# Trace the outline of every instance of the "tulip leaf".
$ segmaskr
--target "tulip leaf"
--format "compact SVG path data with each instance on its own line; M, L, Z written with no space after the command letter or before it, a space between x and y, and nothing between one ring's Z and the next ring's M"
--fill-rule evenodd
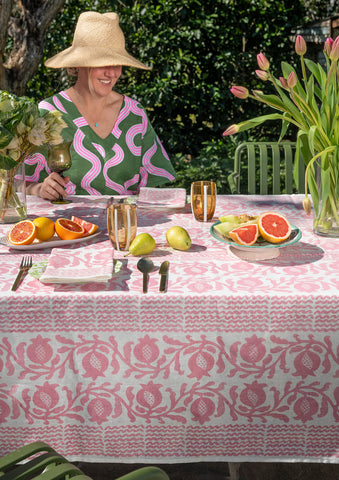
M17 166L17 162L7 155L1 155L0 153L0 160L1 168L4 170L10 170L16 166Z

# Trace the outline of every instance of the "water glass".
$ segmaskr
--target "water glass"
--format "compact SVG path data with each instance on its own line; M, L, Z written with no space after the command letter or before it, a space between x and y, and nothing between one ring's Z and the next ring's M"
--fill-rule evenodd
M116 203L110 203L107 208L107 224L108 234L114 249L118 251L123 250L123 251L128 250L131 243L136 236L137 228L137 221L136 204L129 204L125 202L118 202Z
M192 212L196 220L202 222L211 221L215 212L217 191L216 190L216 183L209 181L198 181L191 184L191 204Z

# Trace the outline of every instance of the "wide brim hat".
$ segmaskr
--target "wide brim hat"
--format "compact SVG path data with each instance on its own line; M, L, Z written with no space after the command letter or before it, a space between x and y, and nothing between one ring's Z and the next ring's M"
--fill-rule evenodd
M99 67L119 65L133 67L148 70L152 68L146 66L127 52L125 46L125 37L119 25L119 18L118 14L111 12L101 14L97 12L83 12L79 17L74 34L72 46L62 51L44 62L46 66L52 68L93 67Z

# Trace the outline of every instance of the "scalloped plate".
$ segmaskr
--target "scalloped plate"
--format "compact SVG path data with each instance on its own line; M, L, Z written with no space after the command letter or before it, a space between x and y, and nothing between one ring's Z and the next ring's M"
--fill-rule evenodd
M278 244L270 243L264 240L257 242L253 245L250 246L240 245L230 239L227 239L221 236L213 227L223 222L218 221L210 227L210 233L215 239L224 243L232 248L232 251L237 250L253 254L253 260L256 253L257 259L264 259L273 258L279 255L277 250L291 245L297 243L301 239L302 235L301 230L297 227L295 225L291 224L292 231L290 237L286 240Z

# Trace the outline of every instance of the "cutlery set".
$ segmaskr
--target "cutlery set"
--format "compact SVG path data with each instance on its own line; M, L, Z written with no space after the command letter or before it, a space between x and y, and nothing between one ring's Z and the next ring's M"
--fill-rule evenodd
M143 293L147 293L148 287L148 276L154 269L154 265L153 261L148 258L143 257L138 261L137 266L138 270L143 274ZM160 266L159 271L160 276L160 280L159 291L164 293L166 289L167 275L168 275L169 263L168 261L164 261Z

